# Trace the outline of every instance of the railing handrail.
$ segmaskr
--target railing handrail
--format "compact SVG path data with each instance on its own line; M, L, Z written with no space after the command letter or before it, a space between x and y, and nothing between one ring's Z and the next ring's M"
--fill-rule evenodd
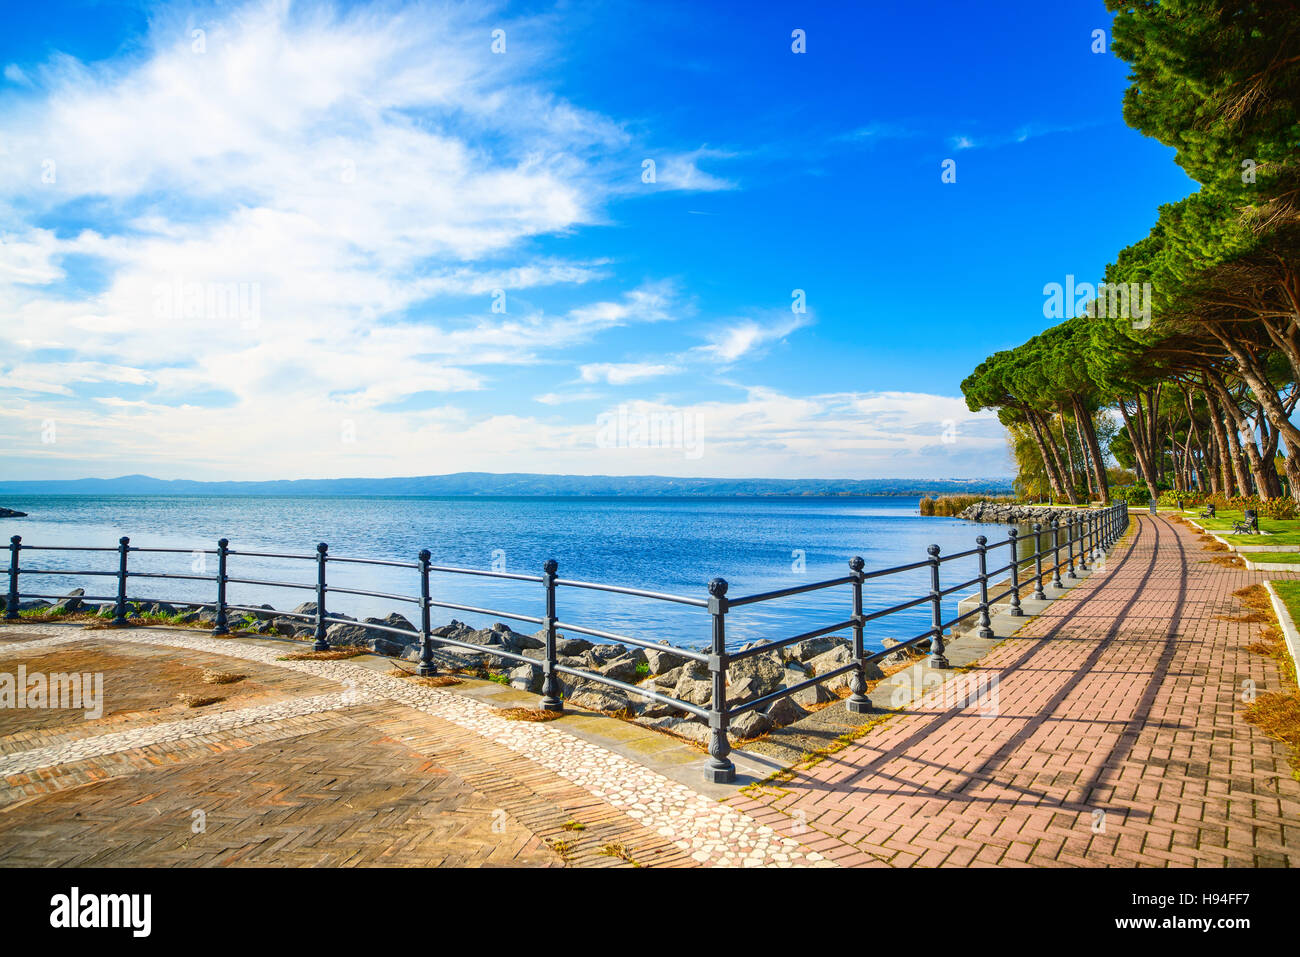
M127 624L129 579L170 579L215 582L216 602L183 601L188 606L216 609L213 634L228 634L227 610L255 614L269 609L226 602L227 583L315 590L316 600L313 612L268 610L277 616L315 623L315 650L329 650L328 626L358 624L366 629L416 638L421 648L419 675L435 675L434 644L489 654L542 669L542 709L562 711L559 674L595 682L707 719L710 729L708 776L715 781L735 780L727 733L730 720L788 696L848 674L851 694L845 705L854 713L872 710L866 694L865 666L927 640L931 667L948 668L943 635L956 624L978 615L978 636L991 638L990 607L1007 597L1010 615L1023 616L1021 571L1033 567L1033 598L1045 599L1044 580L1050 574L1052 588L1064 589L1063 577L1074 579L1114 545L1130 523L1125 502L1068 514L1065 521L1033 522L1034 551L1025 555L1017 527L1009 528L1006 539L990 544L984 535L976 536L976 547L943 556L938 545L931 545L925 560L866 572L862 557L851 558L848 575L729 599L726 579L710 580L707 600L634 587L558 578L558 562L547 560L540 575L433 565L429 549L420 550L417 562L329 555L327 543L319 543L313 555L230 549L228 539L220 539L215 550L131 546L129 537L122 537L117 547L24 545L17 534L10 539L5 620L17 620L20 599L68 597L21 592L21 575L116 577L117 596L82 596L93 601L114 601L114 624ZM556 597L559 588L579 588L707 609L712 620L712 637L708 653L558 620ZM711 678L711 703L707 708L595 671L573 667L558 660L559 629L649 650L659 649L708 667ZM725 619L730 610L845 585L852 585L851 617L792 636L756 641L742 650L727 652ZM795 644L851 629L851 661L815 676L733 705L727 698L726 679L730 665ZM457 574L542 584L545 614L537 616L433 599L429 583L431 574ZM432 633L429 613L433 607L540 625L545 636L541 658ZM370 565L419 571L420 596L329 585L326 571L329 564ZM407 629L374 620L359 623L326 610L329 594L362 596L414 603L420 608L420 626ZM929 603L932 626L921 634L870 654L864 648L864 628L869 623ZM912 599L869 612L863 606L864 582L927 568L930 573L930 591ZM316 561L316 582L290 582L230 576L228 563L230 556ZM21 568L21 551L118 552L118 570ZM128 567L131 553L216 555L218 567L215 575L133 571ZM941 570L946 563L977 556L979 574L963 583L942 587ZM943 599L978 584L978 606L945 621ZM1001 547L1010 547L1011 562L990 572L986 554ZM1010 571L1010 587L990 597L989 580Z

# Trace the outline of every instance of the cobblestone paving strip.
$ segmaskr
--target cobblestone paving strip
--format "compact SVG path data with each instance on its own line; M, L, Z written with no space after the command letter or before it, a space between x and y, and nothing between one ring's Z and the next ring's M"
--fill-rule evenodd
M94 757L272 722L344 708L368 700L370 696L350 691L296 699L255 707L235 710L78 739L70 743L27 750L0 757L0 778Z
M628 758L547 724L512 722L495 715L490 705L462 695L417 685L343 661L280 661L280 650L193 635L185 632L125 629L109 632L113 640L184 649L250 660L338 682L347 689L339 695L320 696L319 710L341 707L352 694L352 701L382 699L397 702L471 731L509 749L587 791L685 852L694 861L705 866L836 866L822 854L739 810L709 798ZM75 632L15 644L25 656L37 647L50 647L86 640L87 635ZM77 744L90 747L98 739L90 738ZM5 628L0 637L15 633ZM116 749L122 742L110 742L109 746ZM0 640L0 657L6 644Z

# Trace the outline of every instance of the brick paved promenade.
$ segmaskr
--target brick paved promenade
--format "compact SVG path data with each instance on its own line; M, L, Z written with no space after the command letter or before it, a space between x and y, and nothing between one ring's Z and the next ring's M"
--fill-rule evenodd
M91 721L68 709L7 709L0 713L0 865L399 865L654 866L729 865L1282 865L1300 863L1300 785L1290 775L1283 747L1240 720L1242 683L1251 678L1262 692L1279 687L1274 662L1245 650L1261 626L1243 621L1233 591L1271 576L1213 565L1189 529L1144 516L1107 564L955 681L997 676L997 705L945 706L941 689L787 782L732 795L725 804L575 732L584 719L632 731L613 719L573 718L545 725L507 721L485 702L458 689L430 688L348 661L279 661L292 646L215 639L190 631L147 629L99 631L33 623L0 628L0 671L103 673L107 700L103 716ZM193 709L177 698L198 693L222 699Z
M1233 591L1279 574L1247 572L1210 563L1193 529L1143 514L1103 572L1090 578L981 661L975 673L999 678L996 716L980 716L978 706L942 708L935 692L840 752L756 796L740 795L730 803L827 855L841 865L912 866L1020 865L1047 866L1292 866L1300 864L1300 784L1292 778L1284 747L1241 720L1243 682L1252 678L1261 692L1280 689L1275 662L1245 649L1259 634L1260 624L1221 620L1243 616Z
M707 865L830 866L820 855L673 779L553 724L507 721L488 703L456 690L430 687L348 661L278 660L301 646L216 639L191 631L144 629L85 631L76 626L33 623L0 627L0 669L12 674L103 673L105 705L102 716L88 720L80 710L29 707L0 709L0 866L102 865L679 866ZM658 747L676 748L702 769L705 756L652 732L636 729ZM221 700L191 708L177 696L196 694ZM622 730L630 727L610 718L586 718ZM490 693L519 694L487 683L477 684Z

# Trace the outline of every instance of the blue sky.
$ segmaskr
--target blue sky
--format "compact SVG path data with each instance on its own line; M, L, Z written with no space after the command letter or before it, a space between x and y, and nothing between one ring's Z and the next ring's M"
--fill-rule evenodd
M1164 148L1124 126L1120 110L1127 68L1108 52L1092 53L1093 30L1110 28L1102 3L688 4L10 4L0 45L0 472L6 479L146 473L199 479L408 475L466 470L797 477L986 477L1011 471L1000 426L963 408L957 384L981 358L1041 331L1045 283L1096 277L1119 249L1146 234L1158 206L1194 189ZM793 30L804 30L806 53L792 52ZM955 160L956 182L942 182L943 161Z

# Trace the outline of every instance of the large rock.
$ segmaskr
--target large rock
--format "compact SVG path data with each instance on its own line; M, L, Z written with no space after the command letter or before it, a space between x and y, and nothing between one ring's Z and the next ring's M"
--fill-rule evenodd
M745 687L748 691L742 696L746 699L772 692L781 686L785 676L785 667L778 653L772 652L732 662L728 665L727 678L729 687Z
M405 644L385 638L375 638L370 641L369 646L372 652L391 657L400 657L404 652L407 646Z
M792 694L790 698L802 707L809 709L836 700L837 696L828 689L825 684L815 684Z
M592 643L584 639L557 636L556 649L557 656L579 656L593 647Z
M767 716L775 726L786 726L806 716L810 713L789 697L778 698L766 711Z
M56 611L73 612L80 610L84 603L82 597L85 593L84 589L80 588L76 588L55 603L54 608Z
M509 685L518 690L534 693L541 693L543 672L541 668L531 665L519 665L509 671L507 676Z
M631 684L638 680L637 661L635 657L628 655L609 662L598 668L599 672L615 680Z
M582 709L611 713L626 712L631 710L631 702L626 695L613 688L599 688L589 685L567 699L567 703Z
M667 648L647 648L643 650L652 674L661 674L685 664L689 659Z
M663 731L688 739L707 747L709 741L709 729L703 724L695 720L669 716L653 718L641 717L633 720L644 726Z
M828 636L823 636L818 638L808 639L786 647L787 656L799 662L806 662L834 648L838 643L835 638Z
M701 706L709 706L712 701L712 687L711 674L703 662L689 661L677 670L679 678L670 695L678 700Z
M770 718L756 710L751 710L739 716L730 722L729 731L734 737L741 739L748 739L756 737L771 729L772 723Z

